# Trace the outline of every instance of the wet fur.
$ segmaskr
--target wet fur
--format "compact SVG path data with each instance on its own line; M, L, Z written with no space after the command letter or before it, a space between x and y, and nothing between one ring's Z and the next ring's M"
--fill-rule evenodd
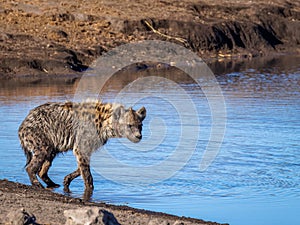
M85 192L87 196L91 196L93 188L93 179L90 170L90 158L92 153L106 143L109 138L119 138L123 137L127 138L133 142L139 142L142 137L142 122L146 115L146 111L144 107L136 111L130 108L126 110L122 105L106 103L106 104L96 101L95 102L73 103L74 102L58 103L47 103L39 106L32 110L21 124L18 132L21 144L27 159L26 166L25 166L32 185L43 187L41 183L37 180L37 175L46 183L48 188L58 187L59 185L54 183L48 176L48 171L51 166L53 160L57 154L71 150L73 150L77 160L78 168L73 172L64 178L64 190L69 192L69 186L72 180L81 175L85 184Z

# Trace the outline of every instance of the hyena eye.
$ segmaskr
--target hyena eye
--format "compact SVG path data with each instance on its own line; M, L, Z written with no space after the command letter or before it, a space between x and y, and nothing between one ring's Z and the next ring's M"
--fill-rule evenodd
M130 124L126 126L129 126L127 127L131 129L134 128L138 128L140 131L142 128L142 124L134 125Z

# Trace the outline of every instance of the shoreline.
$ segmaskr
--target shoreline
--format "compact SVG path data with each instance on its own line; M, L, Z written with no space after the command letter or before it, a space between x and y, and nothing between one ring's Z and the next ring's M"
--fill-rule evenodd
M103 203L87 202L82 201L82 199L70 197L62 194L55 193L50 190L44 189L40 189L27 185L11 181L5 180L0 180L0 224L15 224L16 220L24 219L24 212L26 212L27 218L35 218L35 224L54 224L52 225L66 224L68 216L65 215L75 213L71 211L78 210L75 214L83 215L82 214L84 210L94 210L104 212L103 217L108 216L108 220L113 224L147 224L158 225L162 224L207 225L220 225L219 223L206 221L198 219L177 216L164 213L150 211L141 209L137 209L127 206L120 206ZM88 214L83 214L88 218ZM98 225L103 223L94 223ZM109 224L108 222L102 224Z

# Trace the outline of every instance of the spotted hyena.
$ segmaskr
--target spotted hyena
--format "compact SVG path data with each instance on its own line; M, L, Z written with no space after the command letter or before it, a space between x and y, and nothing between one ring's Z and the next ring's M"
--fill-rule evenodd
M93 179L90 170L90 158L92 153L106 143L109 138L119 138L124 137L135 143L139 142L142 138L142 122L146 115L146 109L143 107L136 111L131 108L125 110L124 106L117 104L103 103L97 101L93 102L74 103L72 102L60 103L48 103L41 105L30 111L30 112L20 126L18 134L27 159L26 169L33 186L43 187L41 183L37 180L37 175L46 183L48 188L58 187L59 185L53 182L48 176L48 172L53 160L58 153L65 152L72 149L77 159L78 168L73 172L64 178L64 191L69 192L69 186L72 180L81 175L85 184L85 195L90 196L93 190Z

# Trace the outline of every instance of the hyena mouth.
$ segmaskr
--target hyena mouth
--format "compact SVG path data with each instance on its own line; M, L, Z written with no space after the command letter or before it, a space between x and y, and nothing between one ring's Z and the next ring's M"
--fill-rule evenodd
M137 138L139 140L143 139L142 138L142 135L139 135L134 137Z
M142 135L133 135L133 137L131 139L132 142L137 143L141 141L142 137Z

